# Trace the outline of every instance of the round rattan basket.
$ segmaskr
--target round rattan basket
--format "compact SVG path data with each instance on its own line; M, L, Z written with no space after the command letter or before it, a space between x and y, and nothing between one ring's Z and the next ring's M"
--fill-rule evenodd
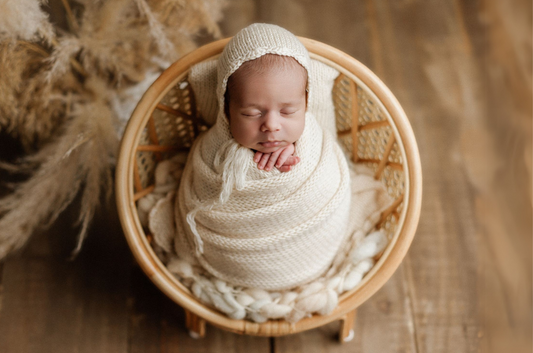
M229 39L220 40L201 47L180 59L162 73L140 100L127 126L121 144L116 175L117 205L123 229L131 250L142 269L161 291L186 310L186 326L195 336L204 336L206 322L226 330L243 334L274 336L296 333L323 325L335 320L342 320L340 338L342 342L353 336L353 325L356 308L373 295L392 275L403 259L413 239L420 215L422 186L420 159L415 138L408 120L398 101L380 79L361 63L343 52L314 40L300 38L313 58L333 67L341 73L334 83L333 93L339 142L354 163L365 163L374 170L375 178L382 181L389 194L395 201L382 215L377 227L385 230L390 242L377 259L376 264L356 287L340 296L338 307L328 315L315 315L292 324L283 320L271 320L260 324L245 320L233 320L196 299L187 288L166 269L151 247L151 236L144 231L137 214L136 201L153 191L154 170L157 163L180 151L188 150L197 136L208 128L197 109L193 92L187 80L189 69L197 63L215 58L220 54Z

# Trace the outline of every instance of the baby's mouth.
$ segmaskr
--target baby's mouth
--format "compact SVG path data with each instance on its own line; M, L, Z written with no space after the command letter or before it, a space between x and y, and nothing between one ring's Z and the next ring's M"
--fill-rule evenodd
M260 142L261 145L266 148L275 147L279 146L282 142L283 141L267 141L263 142Z

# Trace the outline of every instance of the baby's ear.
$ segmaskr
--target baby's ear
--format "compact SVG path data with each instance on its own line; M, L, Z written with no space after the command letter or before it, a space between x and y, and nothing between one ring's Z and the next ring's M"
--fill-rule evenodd
M226 102L224 106L224 111L225 115L229 122L230 118L229 109L229 104Z

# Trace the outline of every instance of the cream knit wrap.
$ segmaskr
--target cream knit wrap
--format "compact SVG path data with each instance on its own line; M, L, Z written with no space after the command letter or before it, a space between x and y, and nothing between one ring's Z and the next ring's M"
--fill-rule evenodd
M214 126L196 140L189 154L174 206L177 233L174 244L178 257L201 266L216 277L236 285L271 290L288 289L310 281L325 273L344 241L357 225L349 221L351 199L350 184L350 172L344 155L332 134L324 131L310 112L306 112L304 132L295 144L295 154L302 160L290 172L282 173L275 169L269 172L259 170L253 159L254 151L240 145L232 138L224 111L224 95L229 76L245 62L267 54L275 54L293 57L310 73L310 60L307 50L295 36L276 25L254 24L242 30L229 42L218 61L218 78L217 93L219 112ZM308 100L313 99L313 87L308 84Z

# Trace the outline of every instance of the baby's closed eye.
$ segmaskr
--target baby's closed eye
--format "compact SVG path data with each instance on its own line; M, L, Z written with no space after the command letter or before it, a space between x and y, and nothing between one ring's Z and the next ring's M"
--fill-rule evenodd
M254 110L252 111L247 111L241 112L241 115L249 117L258 117L262 115L261 111Z
M294 114L300 110L298 109L284 109L279 112L283 115L290 115Z

